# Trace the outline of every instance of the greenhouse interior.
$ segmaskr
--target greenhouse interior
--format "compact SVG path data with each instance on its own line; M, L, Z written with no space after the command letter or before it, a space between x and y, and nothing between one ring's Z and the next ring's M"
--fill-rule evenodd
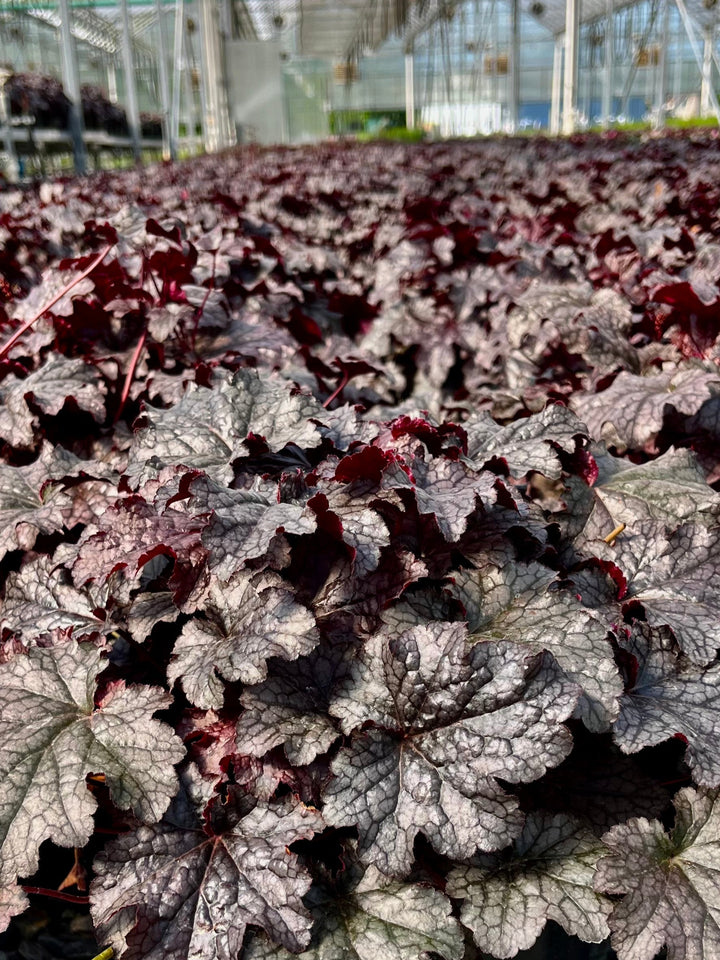
M0 960L720 960L720 0L0 0Z
M3 1L0 7L0 73L4 164L11 178L37 168L85 170L101 162L103 154L176 158L244 143L312 143L331 136L375 134L392 127L448 138L536 130L555 133L644 122L662 126L666 119L717 118L718 14L714 0L646 0L630 4L615 0L470 0L350 1L340 4L317 0L160 0L152 4L129 0Z

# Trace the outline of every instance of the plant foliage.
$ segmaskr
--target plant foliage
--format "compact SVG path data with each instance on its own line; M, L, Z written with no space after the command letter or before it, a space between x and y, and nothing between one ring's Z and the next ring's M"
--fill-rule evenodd
M610 941L620 960L716 960L720 948L718 816L720 360L720 163L713 135L696 133L646 141L615 139L255 150L0 195L0 441L0 920L11 931L38 891L89 907L98 944L125 960L376 960L509 958L533 946L549 920L587 943Z

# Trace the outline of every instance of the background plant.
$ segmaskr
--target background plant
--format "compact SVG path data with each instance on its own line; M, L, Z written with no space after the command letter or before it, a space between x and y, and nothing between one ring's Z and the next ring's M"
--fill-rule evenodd
M31 898L52 897L91 914L96 943L128 958L283 958L388 957L511 957L532 946L549 921L588 943L610 941L621 960L713 958L718 954L718 537L718 166L715 138L695 133L645 142L623 138L252 151L3 195L0 515L3 589L0 682L0 909L9 950Z

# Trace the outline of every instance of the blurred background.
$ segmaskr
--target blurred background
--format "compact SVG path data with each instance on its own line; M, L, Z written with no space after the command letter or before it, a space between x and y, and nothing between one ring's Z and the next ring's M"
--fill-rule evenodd
M470 136L543 130L554 133L598 127L718 122L717 0L435 0L58 0L0 0L0 146L7 178L120 165L142 159L175 158L243 143L306 143L337 136L417 138Z

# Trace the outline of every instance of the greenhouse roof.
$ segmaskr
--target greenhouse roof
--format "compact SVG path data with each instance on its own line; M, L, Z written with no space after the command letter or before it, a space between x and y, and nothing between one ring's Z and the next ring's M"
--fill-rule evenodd
M121 48L121 30L107 17L84 6L73 5L72 32L76 38L110 54L118 53ZM29 4L15 4L4 12L16 16L27 17L44 22L56 29L60 26L61 20L58 8L45 4L27 3ZM155 51L144 39L146 30L156 18L156 13L151 7L147 12L131 21L131 32L135 52L152 59L155 55Z
M399 34L411 39L442 17L451 17L461 0L359 0L345 0L341 7L335 0L299 0L300 43L303 55L341 59L359 59L365 52L378 48L390 35ZM555 35L565 31L566 0L521 0L521 10ZM720 0L684 0L690 19L701 28L712 27L720 21ZM581 22L587 22L603 18L608 10L608 0L582 0L580 7ZM632 5L626 0L615 0L615 9ZM657 0L656 5L659 12L661 0ZM245 0L250 6L254 0ZM259 6L263 0L255 0Z
M359 59L364 52L375 49L391 36L402 32L409 19L411 8L423 9L432 5L426 0L364 0L344 0L342 6L335 0L301 0L299 20L300 49L304 55L337 59Z
M236 0L234 5L242 14L245 35L267 40L290 26L296 27L300 55L335 60L358 60L365 54L376 49L392 36L399 35L405 39L407 49L411 49L413 40L440 19L450 18L463 0L343 0L342 5L335 0ZM74 32L77 37L109 51L118 49L117 30L108 26L107 18L93 13L92 8L108 8L120 5L111 0L69 0L73 10ZM565 28L566 0L520 0L521 10L554 35L563 33ZM31 15L57 25L57 0L0 0L0 12ZM720 20L720 0L677 0L684 3L690 19L702 29L716 26ZM608 0L579 0L581 23L604 18L608 9ZM129 0L130 6L146 6L152 11L152 0ZM615 9L631 6L633 0L614 0ZM654 7L658 13L664 0L654 0ZM172 5L174 0L160 0L165 5Z
M522 10L548 29L553 34L563 33L565 28L566 5L565 0L521 0ZM685 0L685 5L692 21L702 28L714 26L720 19L720 4L715 0ZM607 14L609 7L608 0L581 0L580 7L581 22L588 22L602 18ZM627 0L616 0L613 8L618 9L633 5ZM658 1L657 8L662 5ZM672 4L674 0L668 0Z

